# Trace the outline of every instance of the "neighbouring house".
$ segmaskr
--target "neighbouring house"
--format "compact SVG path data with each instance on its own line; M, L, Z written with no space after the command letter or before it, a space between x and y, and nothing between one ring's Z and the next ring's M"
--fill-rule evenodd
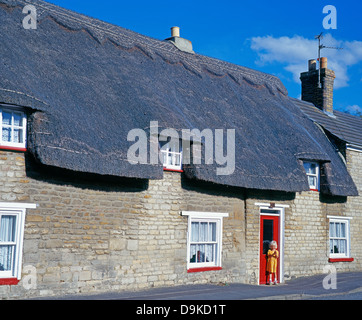
M362 119L333 110L333 71L328 70L325 59L319 77L314 62L309 62L309 71L301 75L303 101L290 98L284 85L274 76L194 53L191 41L180 37L178 28L172 28L172 37L161 41L40 1L0 1L0 297L5 299L137 289L198 283L240 282L263 285L266 281L265 252L271 240L277 240L279 249L278 280L283 282L293 277L322 273L326 266L335 266L338 271L362 270L362 196ZM136 129L147 137L146 160L139 163L129 161L129 150L138 142L128 135ZM221 161L212 161L219 147L226 155L233 147L235 152L233 170L220 174ZM23 29L23 8L30 4L37 8L37 29ZM227 130L235 130L235 146L216 140L217 133L226 136ZM154 161L154 141L161 161ZM203 151L195 161L196 145ZM209 144L216 146L212 153L206 154ZM186 130L194 132L195 136L180 135ZM178 139L171 137L171 132L180 134Z

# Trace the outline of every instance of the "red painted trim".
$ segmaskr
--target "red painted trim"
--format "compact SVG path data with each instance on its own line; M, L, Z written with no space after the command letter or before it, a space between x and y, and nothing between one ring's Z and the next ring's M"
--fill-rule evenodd
M20 281L16 278L7 278L1 279L0 277L0 285L17 285L19 282Z
M183 173L184 171L183 170L179 170L173 169L163 168L164 171L179 172Z
M0 150L9 151L16 151L21 152L25 152L28 150L25 148L14 147L6 146L0 146Z
M354 258L329 258L329 260L327 261L332 262L350 262L354 261Z
M196 268L188 269L187 272L188 273L202 272L209 271L215 271L222 270L222 267L204 267L200 268Z
M318 189L310 189L310 191L320 192L319 191Z

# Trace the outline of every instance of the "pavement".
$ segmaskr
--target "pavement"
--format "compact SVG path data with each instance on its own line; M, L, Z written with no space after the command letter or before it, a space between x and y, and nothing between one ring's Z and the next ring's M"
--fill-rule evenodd
M231 284L226 283L218 284L189 285L150 289L141 291L132 291L110 292L99 294L86 295L82 294L57 297L43 297L39 300L124 300L128 301L133 300L201 300L205 301L210 300L304 300L311 299L316 300L334 299L332 298L341 299L351 297L357 297L358 301L362 295L362 272L349 272L347 273L336 273L336 280L333 284L327 274L316 275L314 276L297 278L278 285L267 285ZM328 289L324 288L323 283L332 287Z

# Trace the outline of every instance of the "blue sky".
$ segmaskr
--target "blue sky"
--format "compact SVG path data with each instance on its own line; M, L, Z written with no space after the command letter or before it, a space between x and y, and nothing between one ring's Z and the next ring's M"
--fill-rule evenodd
M328 67L336 72L334 99L335 109L349 112L355 114L362 111L362 1L356 0L332 1L328 0L280 1L253 0L193 1L161 0L150 1L96 0L47 0L52 3L120 26L154 38L162 40L170 36L170 27L178 25L181 29L181 36L192 41L194 50L198 53L276 75L280 78L288 90L290 96L300 98L301 88L299 78L300 72L307 71L308 60L318 57L318 46L314 36L324 31L323 45L343 47L343 50L322 49L322 56L328 57ZM334 5L337 11L337 29L323 29L323 20L328 14L323 13L323 8L327 5Z

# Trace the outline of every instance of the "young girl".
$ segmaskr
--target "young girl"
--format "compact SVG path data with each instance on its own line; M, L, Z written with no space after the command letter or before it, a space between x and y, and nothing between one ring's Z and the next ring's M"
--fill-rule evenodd
M274 283L276 286L277 282L277 260L279 256L279 252L275 249L277 249L277 245L276 241L271 241L269 245L270 250L269 248L267 255L268 259L267 264L267 271L269 274L269 283L266 284L271 284L272 282L272 274L274 274Z

